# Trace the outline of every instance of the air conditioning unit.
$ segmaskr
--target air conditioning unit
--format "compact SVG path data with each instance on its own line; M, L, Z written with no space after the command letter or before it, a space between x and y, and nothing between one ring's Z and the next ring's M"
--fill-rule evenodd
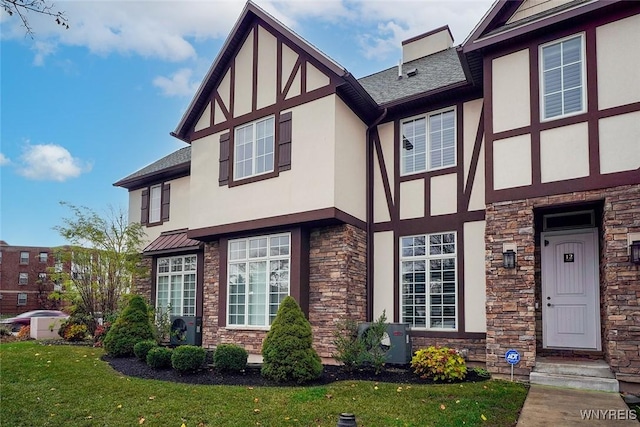
M190 316L171 316L170 321L171 321L170 342L171 346L190 345L202 346L202 317Z
M408 323L388 323L386 330L382 338L380 345L386 352L386 363L402 365L410 363L412 356L412 345L410 335L410 328ZM358 336L363 336L367 334L372 325L371 323L361 323L358 328Z

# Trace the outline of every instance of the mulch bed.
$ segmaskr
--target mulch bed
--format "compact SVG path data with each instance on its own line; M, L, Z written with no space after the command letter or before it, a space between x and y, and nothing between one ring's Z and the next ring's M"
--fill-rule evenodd
M258 386L298 386L294 383L277 383L264 379L260 373L260 367L251 365L242 373L220 372L212 368L203 369L193 373L181 373L172 369L153 369L143 362L134 357L122 358L113 358L105 355L103 359L109 363L114 369L124 375L134 377L191 384L214 385L233 385L253 387ZM338 381L360 380L391 383L414 384L434 384L432 380L424 380L412 373L408 366L396 366L388 367L382 372L378 374L370 370L360 370L349 373L344 371L343 367L332 365L324 365L323 375L318 379L304 385L326 385ZM486 378L480 377L473 371L469 369L465 382L475 382L487 380Z

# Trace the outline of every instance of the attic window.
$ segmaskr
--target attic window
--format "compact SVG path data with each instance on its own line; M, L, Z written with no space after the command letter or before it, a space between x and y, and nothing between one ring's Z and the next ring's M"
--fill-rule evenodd
M407 75L408 77L412 77L416 75L418 72L417 68L410 69L412 70L407 71Z

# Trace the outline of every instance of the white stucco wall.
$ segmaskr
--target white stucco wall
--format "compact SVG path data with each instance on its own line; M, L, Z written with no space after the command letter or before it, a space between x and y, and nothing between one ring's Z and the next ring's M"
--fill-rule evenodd
M378 156L374 149L373 180L374 190L373 194L374 200L373 199L374 211L374 222L381 222L390 221L391 218L384 188L383 180L381 171L378 160Z
M448 30L444 28L443 30L420 39L403 45L402 48L402 59L404 63L436 53L447 49L453 45L453 41Z
M452 214L457 212L457 197L458 193L457 188L457 173L442 175L430 177L430 210L432 216L448 214Z
M493 129L494 133L523 127L530 125L530 78L529 49L525 49L492 60L492 105Z
M420 218L425 216L425 212L424 208L425 204L425 194L424 179L414 179L416 180L405 181L400 183L400 219Z
M330 82L329 77L323 73L310 63L307 62L307 69L306 73L307 73L306 87L307 91L310 91L327 86Z
M597 39L598 100L599 108L604 109L640 101L640 80L639 76L640 64L640 15L636 15L601 26L596 29Z
M517 187L531 184L532 180L531 139L530 134L493 141L493 166L494 190Z
M485 307L486 297L485 250L485 221L464 223L464 257L465 263L464 267L465 305L465 332L486 332L486 311Z
M374 297L373 306L373 314L374 318L378 318L385 309L387 319L394 319L394 249L393 232L388 232L379 232L374 234L374 279L373 290Z
M197 122L194 128L195 132L209 127L211 122L210 123L211 117L211 102L209 102Z
M640 112L635 112L602 119L599 122L599 148L601 173L603 174L624 171L634 170L640 168Z
M276 100L277 70L277 39L270 33L262 27L258 25L258 64L257 87L257 95L256 104L258 109L274 104Z
M551 129L541 132L540 137L541 177L541 182L550 182L589 176L589 166L588 123L583 123Z
M234 117L238 117L244 114L251 112L252 104L253 80L253 30L251 30L247 38L238 53L235 59L235 67L234 96L234 110L233 108Z

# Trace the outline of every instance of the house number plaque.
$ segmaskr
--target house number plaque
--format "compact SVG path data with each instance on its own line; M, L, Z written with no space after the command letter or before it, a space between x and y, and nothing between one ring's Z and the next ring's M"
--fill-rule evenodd
M573 263L574 261L574 253L565 253L564 256L564 262L567 263Z

